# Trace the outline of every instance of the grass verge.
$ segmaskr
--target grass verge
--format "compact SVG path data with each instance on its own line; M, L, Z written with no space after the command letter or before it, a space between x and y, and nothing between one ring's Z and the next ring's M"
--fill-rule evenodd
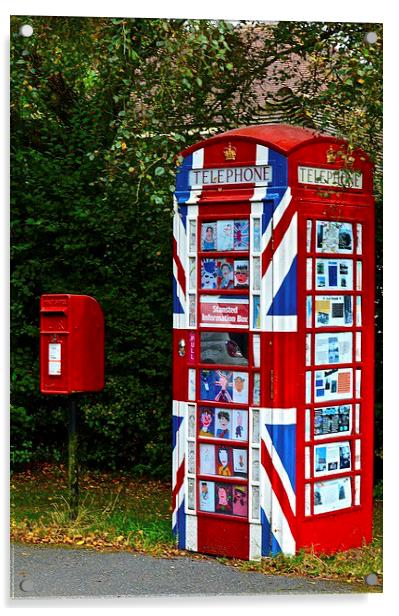
M83 473L80 478L80 502L78 519L70 521L69 514L66 468L59 466L43 465L35 469L14 474L11 483L11 540L19 542L93 548L99 550L132 550L157 556L169 557L185 554L176 548L171 530L171 485L165 482L137 480L123 475L114 476L108 473ZM266 574L295 575L343 581L361 585L358 590L381 593L382 585L382 500L375 501L374 521L374 538L371 544L329 556L304 551L293 557L279 556L272 558L264 558L259 563L220 558L218 560L245 571L254 571ZM364 578L371 573L377 574L378 584L374 586L364 586ZM205 558L201 555L190 553L190 557Z

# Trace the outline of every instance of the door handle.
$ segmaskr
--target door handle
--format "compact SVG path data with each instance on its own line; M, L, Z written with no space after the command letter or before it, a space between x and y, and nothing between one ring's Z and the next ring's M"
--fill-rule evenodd
M180 339L178 343L178 353L181 357L185 356L186 350L186 343L184 339Z

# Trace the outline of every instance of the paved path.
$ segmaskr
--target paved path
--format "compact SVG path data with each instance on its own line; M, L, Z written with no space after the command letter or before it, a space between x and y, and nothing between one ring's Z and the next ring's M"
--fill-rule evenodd
M350 593L355 591L352 585L333 581L314 581L303 578L261 574L253 572L242 572L212 559L198 560L188 557L165 559L125 552L104 553L86 549L69 549L22 545L13 545L11 551L11 594L13 598L95 597L175 596L226 595L293 594L311 594L320 593L327 594Z

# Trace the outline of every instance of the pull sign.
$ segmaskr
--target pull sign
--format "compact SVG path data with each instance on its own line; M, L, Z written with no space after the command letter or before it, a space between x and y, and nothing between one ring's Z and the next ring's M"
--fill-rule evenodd
M48 356L48 373L50 376L57 375L61 375L61 343L49 343Z

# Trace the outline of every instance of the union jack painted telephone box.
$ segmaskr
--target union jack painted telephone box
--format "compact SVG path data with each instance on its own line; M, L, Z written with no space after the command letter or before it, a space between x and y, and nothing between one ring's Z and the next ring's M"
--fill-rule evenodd
M314 131L286 125L262 125L233 130L197 143L181 153L175 198L173 266L174 358L173 407L173 526L180 549L254 560L279 553L293 554L304 547L327 553L358 546L372 539L372 505L374 354L374 203L372 193L372 164L364 151L351 151L346 142Z

